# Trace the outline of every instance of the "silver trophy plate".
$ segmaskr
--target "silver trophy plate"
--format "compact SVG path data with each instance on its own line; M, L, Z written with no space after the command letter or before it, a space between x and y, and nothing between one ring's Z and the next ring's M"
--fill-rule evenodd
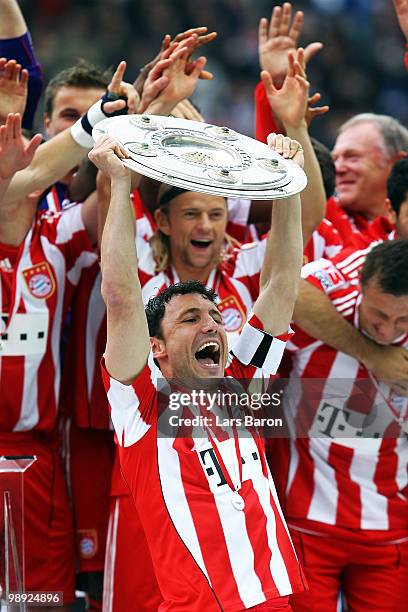
M307 184L307 178L302 169L293 161L285 159L264 144L225 127L220 127L204 123L170 117L143 115L128 115L106 119L96 125L92 134L96 141L101 134L107 134L117 140L126 150L130 157L122 162L130 169L148 177L188 190L229 197L241 197L251 199L269 200L284 198L301 192Z

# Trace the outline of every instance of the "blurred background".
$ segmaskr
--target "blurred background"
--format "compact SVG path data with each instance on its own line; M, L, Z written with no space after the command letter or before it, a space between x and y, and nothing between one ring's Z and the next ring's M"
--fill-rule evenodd
M273 0L21 0L21 5L31 32L37 56L42 65L45 83L58 71L73 64L82 57L102 67L114 66L123 58L129 63L125 79L132 82L141 67L158 53L164 33L173 35L193 26L206 25L209 29L218 31L218 38L205 49L209 68L215 75L214 82L201 81L193 99L208 122L226 125L249 135L253 135L254 116L253 91L259 77L257 42L259 17L270 17L273 7L283 3ZM330 114L313 121L311 133L332 147L338 125L353 114L369 111L390 114L408 125L408 104L407 75L404 66L405 41L399 29L391 0L307 0L292 2L293 9L305 11L305 23L300 45L316 41L324 42L324 49L310 61L308 74L312 92L321 91L323 103L331 106ZM41 108L37 114L37 125L41 125Z

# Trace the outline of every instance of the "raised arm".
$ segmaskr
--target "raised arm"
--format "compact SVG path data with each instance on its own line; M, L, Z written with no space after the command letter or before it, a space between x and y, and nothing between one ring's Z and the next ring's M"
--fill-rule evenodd
M85 116L73 125L39 147L34 156L33 160L29 166L14 176L4 197L5 203L11 202L27 195L33 191L46 188L58 180L78 164L86 153L93 146L93 140L91 136L92 128L97 122L118 111L123 110L126 104L124 100L106 101L105 96L101 100L94 104L88 111ZM119 95L124 91L124 85L122 79L126 66L126 62L121 62L113 76L110 86L110 91Z
M298 291L303 254L303 247L301 227L301 210L300 197L297 195L283 200L278 200L273 203L272 224L269 234L260 279L260 294L253 307L254 314L262 321L265 331L275 336L286 333L292 318L293 310ZM303 167L303 150L299 143L281 135L272 134L269 139L269 145L286 158L291 158Z
M397 393L403 393L407 385L403 381L408 381L408 352L402 348L390 346L381 346L371 341L339 314L327 295L308 282L302 279L299 286L299 295L295 307L293 319L306 333L336 349L353 357L359 361L379 379L390 382Z
M107 307L107 342L105 356L106 366L111 376L125 384L132 382L146 364L150 348L148 329L137 271L137 256L135 242L135 223L129 197L130 191L130 172L121 162L119 157L127 157L126 153L111 137L103 136L96 144L89 154L90 159L102 171L111 177L111 198L102 238L101 249L102 295Z
M19 113L23 115L25 110L27 98L28 86L28 71L25 69L21 69L21 65L14 60L7 61L3 58L0 58L0 124L5 123L8 115L11 113Z
M15 38L21 36L27 32L27 26L18 4L16 0L0 0L0 39L4 39Z
M43 88L43 81L41 67L36 58L33 45L31 39L26 23L16 0L0 0L0 57L16 60L28 74L28 90L23 119L23 129L32 130L34 118L38 103L40 99ZM13 108L7 112L21 112L20 108Z
M289 65L288 72L280 90L275 87L270 74L266 71L262 71L261 75L272 112L281 122L287 135L300 143L304 150L305 160L305 169L308 179L307 186L301 195L302 209L302 224L303 238L305 245L314 231L325 215L326 205L326 197L320 167L313 148L308 131L306 116L308 106L309 86L303 67L305 62L304 51L300 48L295 52L289 52Z
M289 52L296 52L298 41L302 31L304 16L302 11L296 11L292 19L292 4L286 1L282 6L274 6L270 20L262 17L259 23L258 41L259 61L261 69L268 72L276 87L281 86L287 74L289 66L288 59ZM278 119L274 117L268 103L263 84L262 82L257 85L255 92L255 117L256 139L266 142L269 132L281 132L283 128ZM313 42L305 47L305 62L309 61L323 46L320 42ZM313 115L319 114L315 109Z

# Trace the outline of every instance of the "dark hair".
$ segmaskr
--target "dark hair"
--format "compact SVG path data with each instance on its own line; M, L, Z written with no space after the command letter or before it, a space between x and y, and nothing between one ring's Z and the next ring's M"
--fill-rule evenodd
M111 79L111 70L103 71L97 67L81 58L76 65L61 71L49 82L45 91L45 111L49 116L52 114L55 97L59 89L63 87L77 87L85 89L96 88L106 89Z
M393 209L398 217L401 205L406 198L408 190L408 156L394 163L387 181L387 194Z
M311 140L312 145L321 170L326 197L327 200L333 195L335 187L335 167L330 150L322 143L316 139L312 137Z
M214 304L218 296L212 289L208 288L200 282L195 280L189 280L191 281L181 282L171 285L159 292L157 296L150 298L145 308L145 311L149 329L149 335L152 337L162 338L161 322L165 314L165 310L166 306L175 295L199 294Z
M373 277L377 281L382 292L391 294L397 297L408 295L408 240L401 240L386 241L374 247L366 257L361 273L361 284L363 288Z

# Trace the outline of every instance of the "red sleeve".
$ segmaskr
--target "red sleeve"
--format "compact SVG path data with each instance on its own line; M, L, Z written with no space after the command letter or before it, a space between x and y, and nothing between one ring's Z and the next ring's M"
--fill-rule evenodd
M408 70L408 43L406 46L406 50L404 58L405 65L407 72Z
M255 138L259 141L266 143L267 141L267 137L271 132L282 133L282 131L276 124L268 100L264 86L262 82L259 82L256 87L254 96L255 100Z

